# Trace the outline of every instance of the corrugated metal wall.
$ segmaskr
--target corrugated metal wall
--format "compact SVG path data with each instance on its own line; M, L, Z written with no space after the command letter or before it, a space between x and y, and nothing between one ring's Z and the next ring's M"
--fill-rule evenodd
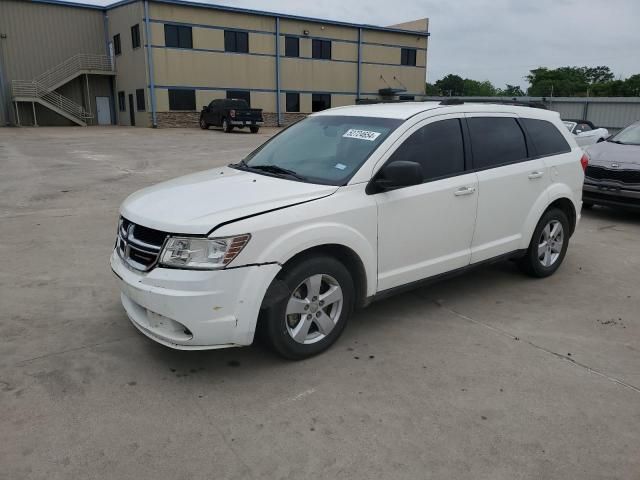
M504 101L509 102L515 100L519 102L542 102L551 110L558 111L563 119L582 119L592 121L596 126L608 128L612 134L626 126L640 120L640 97L593 97L587 98L579 97L559 97L553 98L545 97L454 97L465 101L476 102L500 103ZM440 101L452 97L442 97L424 96L422 100L435 100Z
M92 8L84 8L38 3L22 0L0 0L0 33L5 37L0 39L0 71L3 78L5 104L10 101L10 85L12 80L30 80L73 55L81 53L107 54L105 37L103 11ZM5 125L8 108L4 105L0 105L0 125Z

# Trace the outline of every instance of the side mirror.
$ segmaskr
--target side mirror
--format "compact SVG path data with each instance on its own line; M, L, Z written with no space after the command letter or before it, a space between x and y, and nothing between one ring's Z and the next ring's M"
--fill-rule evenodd
M423 173L421 165L417 162L405 161L396 161L384 166L378 173L374 183L377 191L381 191L421 184L423 181Z
M202 107L202 110L206 111L208 110L208 106L206 105Z

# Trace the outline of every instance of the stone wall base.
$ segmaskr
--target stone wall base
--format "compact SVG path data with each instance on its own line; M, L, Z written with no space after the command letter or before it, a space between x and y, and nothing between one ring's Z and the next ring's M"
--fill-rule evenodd
M159 128L199 128L199 112L157 112L156 116L157 120L157 124ZM304 118L308 115L304 113L282 113L283 126L287 126ZM277 113L263 112L265 126L270 127L277 127Z

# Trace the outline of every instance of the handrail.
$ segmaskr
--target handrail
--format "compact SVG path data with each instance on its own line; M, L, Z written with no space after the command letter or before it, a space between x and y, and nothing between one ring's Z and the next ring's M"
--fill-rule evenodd
M45 87L52 87L77 72L85 70L105 72L114 72L113 67L109 55L83 54L77 54L46 71L33 80Z
M35 81L30 81L14 80L12 83L12 97L18 97L37 98L42 99L71 115L83 121L94 116L85 110L82 106L62 95L54 91L49 89Z

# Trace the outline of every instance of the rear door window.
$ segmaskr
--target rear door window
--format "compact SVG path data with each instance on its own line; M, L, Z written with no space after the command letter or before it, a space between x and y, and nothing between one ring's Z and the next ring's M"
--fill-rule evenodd
M467 119L472 147L473 157L473 167L477 170L485 169L526 160L528 156L527 146L524 134L516 119L512 117L472 117Z
M389 163L396 161L410 161L419 163L422 167L424 182L463 173L465 169L464 160L464 148L460 119L448 119L431 123L417 130L395 151L389 159Z
M537 155L542 156L547 156L570 152L571 148L564 137L554 124L548 121L535 119L520 118L531 140L535 147Z

